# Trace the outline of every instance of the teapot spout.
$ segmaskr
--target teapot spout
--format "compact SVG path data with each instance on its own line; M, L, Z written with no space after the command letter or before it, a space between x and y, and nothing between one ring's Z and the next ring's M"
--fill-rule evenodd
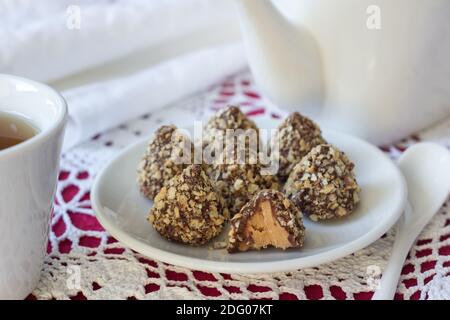
M235 0L239 15L242 33L251 69L257 82L273 101L282 107L292 110L300 109L307 114L314 115L322 104L324 96L324 80L321 53L315 40L307 29L294 25L282 15L270 0Z

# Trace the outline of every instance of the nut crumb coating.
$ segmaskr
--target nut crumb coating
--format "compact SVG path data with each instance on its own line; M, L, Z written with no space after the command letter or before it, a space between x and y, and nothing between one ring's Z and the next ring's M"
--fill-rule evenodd
M203 245L218 235L222 231L225 222L228 218L228 211L224 205L223 197L216 193L211 182L200 165L190 165L179 174L170 179L167 185L162 188L155 198L153 206L149 213L148 220L158 232L164 237L169 240L195 246Z
M288 179L284 187L284 192L300 210L314 221L323 220L346 216L352 213L356 204L359 202L359 197L360 189L358 185L353 171L354 165L345 154L328 144L323 144L315 147L295 166Z
M264 249L271 246L285 250L289 248L298 248L303 246L305 229L303 224L301 211L288 199L280 192L273 190L262 190L253 197L231 220L231 228L229 232L229 238L228 251L231 253L242 251Z
M210 174L211 179L218 193L222 194L225 200L226 205L232 218L257 192L266 189L280 190L280 186L277 177L272 175L265 175L261 174L262 167L258 164L221 164L217 165L214 165Z
M258 128L255 123L251 120L236 106L229 106L219 112L209 120L205 127L204 134L204 146L216 142L215 138L222 134L227 130L231 129L235 130L253 130L256 137L256 150L250 148L249 140L245 140L245 150L238 151L237 141L227 141L225 143L222 156L225 157L220 161L211 165L206 169L218 192L223 195L227 206L232 216L238 212L258 191L265 189L279 189L278 179L274 176L265 175L261 174L263 167L258 163L257 156L259 139L258 134ZM240 132L235 132L236 137L241 137ZM237 159L243 155L245 159ZM246 131L241 133L245 135ZM252 158L254 162L249 161ZM230 142L234 143L229 146ZM243 151L242 155L238 154Z
M239 107L235 106L229 106L226 108L218 111L214 116L209 119L204 128L203 137L203 141L204 145L209 144L214 142L214 138L218 133L223 134L228 129L240 129L244 130L251 129L256 130L258 133L258 128L255 123L251 120L241 111Z
M300 162L303 157L315 146L326 143L321 135L321 131L317 124L308 118L301 115L297 112L293 112L278 126L279 152L279 168L278 175L281 181L285 181L296 164Z
M170 125L166 125L161 127L157 130L153 139L149 144L138 168L138 183L142 194L152 200L161 189L171 178L180 173L188 165L174 162L174 156L181 155L183 150L191 150L191 154L187 156L192 158L192 145L189 139L177 131L176 126Z

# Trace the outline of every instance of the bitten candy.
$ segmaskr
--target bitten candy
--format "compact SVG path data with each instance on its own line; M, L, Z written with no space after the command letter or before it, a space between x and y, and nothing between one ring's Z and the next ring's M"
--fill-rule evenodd
M283 249L303 247L305 229L303 225L302 215L299 209L288 199L280 192L273 190L263 190L256 194L231 220L231 228L229 234L228 252L233 253L240 251L257 250L272 247Z
M300 210L314 221L329 219L346 216L352 213L356 204L359 202L359 197L360 189L358 185L353 171L354 165L347 157L344 153L330 145L326 144L313 148L292 171L284 187L284 192Z
M166 239L195 246L204 244L219 234L223 228L225 222L228 218L228 210L224 207L223 198L215 192L211 182L200 165L190 165L179 174L170 179L167 185L162 188L155 198L153 206L149 213L148 220L159 233Z
M165 184L173 177L177 174L181 173L186 166L191 163L192 155L192 145L189 139L177 131L176 126L170 125L166 125L161 127L156 131L155 136L149 144L145 153L139 165L138 172L138 183L140 187L140 191L147 197L152 200ZM190 153L186 155L188 161L175 161L175 159L182 160L183 151L189 151Z
M277 130L279 142L279 168L278 175L281 181L286 181L290 173L295 165L300 162L303 157L314 147L320 144L324 144L325 141L321 135L321 130L312 120L299 114L297 111L289 115L279 126Z

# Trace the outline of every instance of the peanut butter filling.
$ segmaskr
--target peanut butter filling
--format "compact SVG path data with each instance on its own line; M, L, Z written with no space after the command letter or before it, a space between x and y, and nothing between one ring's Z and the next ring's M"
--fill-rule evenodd
M270 201L262 201L256 213L248 220L245 232L246 236L253 239L252 249L260 249L272 246L277 248L286 249L292 246L289 240L289 233L279 223L275 218ZM247 244L243 243L240 246L240 250L244 251L249 249Z
M250 250L258 250L270 247L280 248L284 250L290 248L297 248L303 246L304 229L301 212L280 192L273 190L263 190L256 195L232 218L229 239L228 251L231 253Z

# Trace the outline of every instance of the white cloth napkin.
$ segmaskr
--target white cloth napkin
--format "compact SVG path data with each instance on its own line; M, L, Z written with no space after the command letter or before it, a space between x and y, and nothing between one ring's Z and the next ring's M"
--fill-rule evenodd
M61 92L68 102L70 119L66 132L64 148L66 150L74 145L91 137L95 134L103 131L155 109L160 108L176 101L219 81L228 75L243 69L246 65L245 53L241 43L233 43L200 50L180 56L129 76L96 83L68 90Z
M98 68L125 60L136 53L144 52L155 55L157 63L150 66L146 65L132 72L80 83L71 84L62 93L68 103L70 116L64 146L65 150L90 137L155 109L163 107L204 88L245 67L246 61L242 45L235 40L225 42L214 32L226 26L237 27L231 1L191 0L41 0L0 0L0 72L13 74L47 82L70 78L75 74L97 73ZM216 40L213 47L193 41L188 50L175 50L181 48L180 39L189 42L205 30ZM162 58L160 47L172 47Z
M125 56L137 50L167 42L219 23L225 23L233 18L234 12L230 1L190 0L75 0L0 0L0 72L18 75L41 81L52 81Z

